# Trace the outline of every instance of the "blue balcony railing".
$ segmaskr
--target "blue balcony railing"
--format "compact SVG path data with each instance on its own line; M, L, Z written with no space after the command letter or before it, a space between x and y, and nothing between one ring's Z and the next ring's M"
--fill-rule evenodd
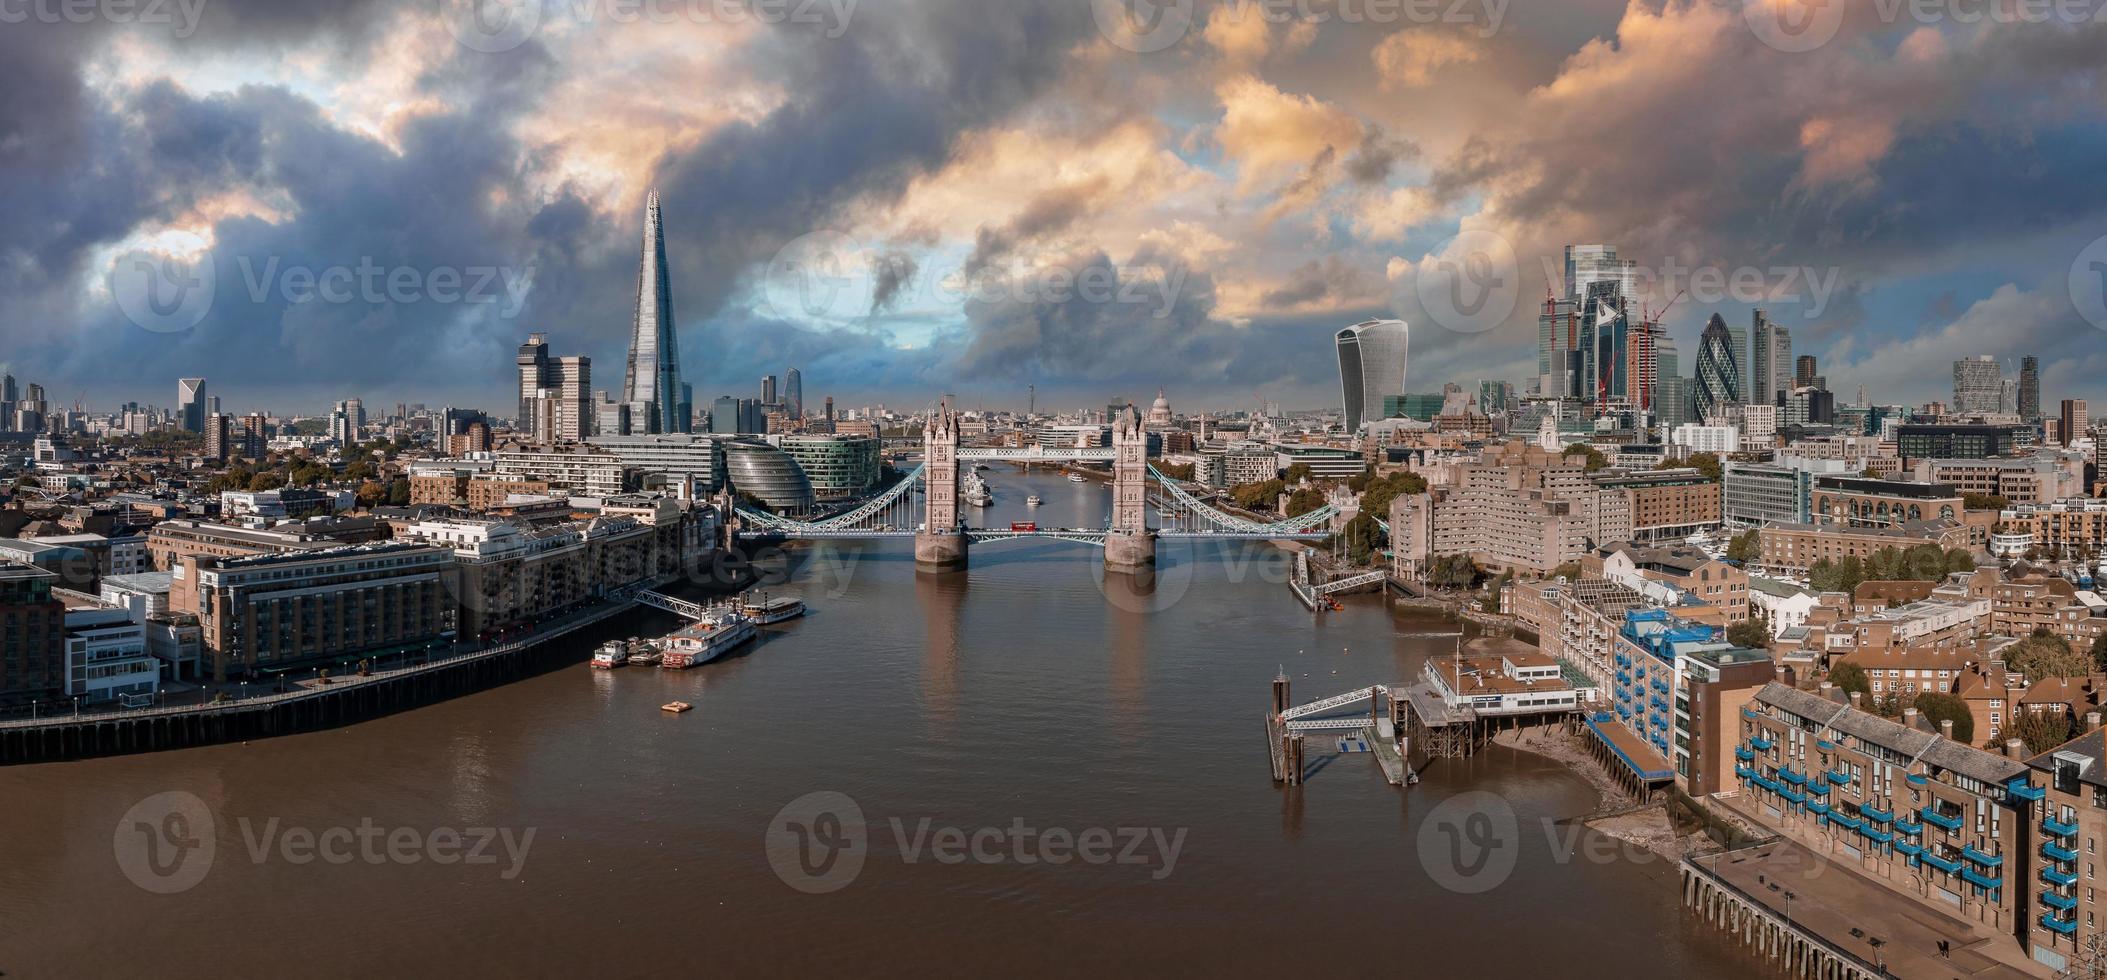
M1772 749L1775 743L1770 739L1759 736L1750 740L1749 743L1756 751L1768 751Z
M1951 831L1957 831L1961 825L1961 819L1957 816L1947 816L1938 812L1935 808L1927 806L1920 810L1920 815L1923 820Z
M2043 842L2041 849L2041 854L2049 859L2061 862L2074 862L2078 854L2073 850L2061 847L2051 842Z
M2079 878L2075 873L2060 871L2051 866L2044 866L2040 871L2040 878L2047 883L2063 887L2073 886Z
M1995 855L1978 851L1970 847L1963 847L1962 852L1963 856L1971 862L1986 867L1998 867L2002 865L2003 859L2001 855Z
M2075 823L2064 823L2051 818L2043 818L2042 825L2044 831L2054 836L2070 838L2075 836L2078 829Z
M2017 799L2028 801L2039 801L2045 798L2045 789L2034 786L2025 781L2025 777L2019 777L2007 783L2007 791Z
M2075 908L2077 903L2075 899L2063 896L2051 891L2042 891L2039 896L2045 906L2065 911Z
M2042 925L2047 928L2064 935L2070 935L2074 933L2077 927L2074 919L2066 920L2057 917L2050 913L2044 913L2039 920Z

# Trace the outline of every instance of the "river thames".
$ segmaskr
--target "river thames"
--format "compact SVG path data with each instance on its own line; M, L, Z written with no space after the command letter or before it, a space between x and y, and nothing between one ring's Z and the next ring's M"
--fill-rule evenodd
M1270 782L1262 722L1272 676L1285 668L1298 701L1416 676L1422 658L1453 649L1453 623L1358 596L1341 612L1313 618L1285 588L1285 556L1264 545L1164 546L1153 592L1104 575L1096 548L1042 540L976 545L967 573L918 577L907 541L793 551L771 593L803 596L811 611L733 657L686 672L610 671L573 667L451 702L333 731L203 749L0 770L0 973L10 977L109 975L227 976L805 974L937 975L1399 973L1416 976L1758 976L1755 963L1678 910L1674 864L1613 847L1565 822L1596 803L1585 781L1538 757L1495 748L1469 761L1435 763L1409 791L1385 784L1372 758L1313 737L1313 777L1297 791ZM1108 489L998 469L986 525L1101 526ZM627 632L655 636L677 622L651 610L629 619ZM684 716L659 711L675 698L696 706ZM1456 820L1466 807L1499 819Z

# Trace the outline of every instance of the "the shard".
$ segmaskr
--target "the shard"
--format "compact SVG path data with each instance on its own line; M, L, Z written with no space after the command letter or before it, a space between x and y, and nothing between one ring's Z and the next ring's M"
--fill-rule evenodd
M651 433L689 432L691 414L683 403L683 389L679 374L679 355L673 323L670 288L659 199L654 188L647 198L637 302L625 382L625 400L631 404L632 426Z

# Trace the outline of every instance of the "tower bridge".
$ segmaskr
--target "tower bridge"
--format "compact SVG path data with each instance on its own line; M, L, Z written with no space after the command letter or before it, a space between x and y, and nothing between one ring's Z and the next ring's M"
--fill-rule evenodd
M746 538L764 537L805 540L914 538L917 568L934 572L965 568L971 544L1047 537L1104 547L1107 570L1136 573L1155 565L1158 540L1322 540L1336 511L1328 505L1294 518L1267 523L1227 513L1201 500L1146 462L1146 434L1139 416L1131 407L1114 423L1110 448L960 447L959 416L947 406L940 407L924 430L924 461L883 494L837 514L805 521L735 506L735 533ZM1091 528L976 528L966 525L960 507L960 462L985 461L1064 463L1085 460L1112 462L1112 506L1104 526ZM1151 528L1146 521L1152 502L1162 512L1175 515L1170 526ZM913 492L922 490L922 504L917 508ZM1152 478L1161 493L1150 493Z

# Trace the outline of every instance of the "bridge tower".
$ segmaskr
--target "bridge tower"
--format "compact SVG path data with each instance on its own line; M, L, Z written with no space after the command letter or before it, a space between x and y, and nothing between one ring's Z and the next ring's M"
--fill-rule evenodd
M962 569L967 565L968 539L961 524L959 512L959 420L946 403L941 403L925 428L925 525L916 535L916 560L918 570L935 571Z
M1105 562L1108 570L1130 572L1152 568L1156 561L1156 535L1147 526L1147 435L1139 415L1130 404L1113 423L1113 502L1112 519L1105 543Z

